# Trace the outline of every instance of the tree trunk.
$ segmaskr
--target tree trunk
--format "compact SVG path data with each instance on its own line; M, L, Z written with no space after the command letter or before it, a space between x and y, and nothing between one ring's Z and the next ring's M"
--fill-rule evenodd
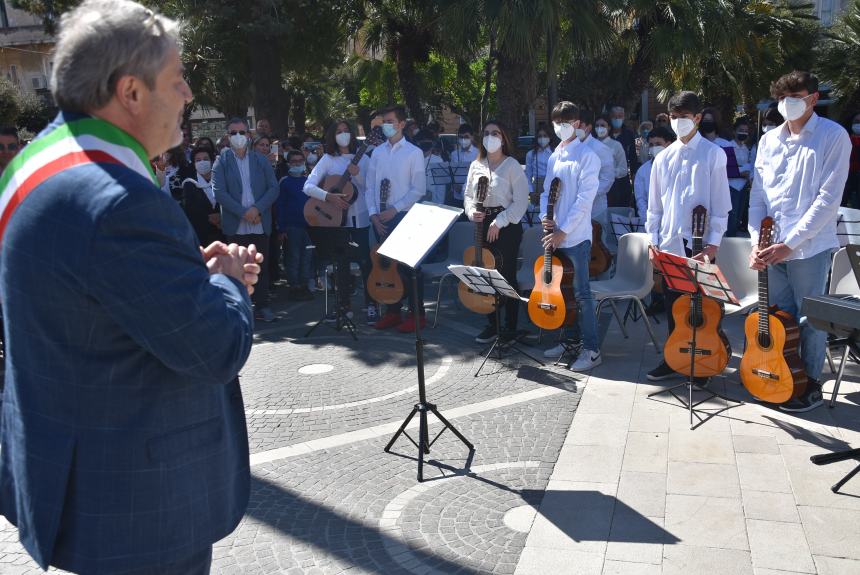
M477 130L484 124L487 119L490 93L493 71L493 64L496 57L495 46L495 31L490 31L489 55L485 65L484 78L484 87L482 95L479 113L479 126L472 127Z
M301 93L296 92L292 98L292 114L294 119L295 131L297 135L305 135L306 111L306 97Z
M401 43L396 50L396 66L399 84L410 117L414 119L419 126L425 125L425 115L420 103L419 86L415 63L414 53L411 48Z
M559 30L559 26L557 20L549 27L546 41L547 55L546 53L547 65L547 110L551 111L558 101L558 57L557 42Z
M288 133L287 93L282 84L280 38L276 35L263 35L258 33L249 35L249 53L253 55L250 59L250 68L254 91L253 103L257 120L264 118L269 120L273 133L281 137Z
M516 138L522 131L523 121L529 106L534 100L536 96L535 92L536 78L535 68L532 62L513 58L501 53L498 58L497 95L499 106L499 120L504 123L508 130L511 138Z

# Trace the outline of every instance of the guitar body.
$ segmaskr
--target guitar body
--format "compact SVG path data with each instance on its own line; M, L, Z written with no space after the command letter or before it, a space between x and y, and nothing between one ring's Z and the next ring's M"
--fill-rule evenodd
M535 325L542 329L551 330L566 326L572 325L576 318L576 303L573 285L574 273L574 266L568 258L559 252L552 256L551 265L552 277L549 283L545 283L545 260L543 256L537 258L534 265L535 285L530 295L528 306L529 317Z
M720 327L724 312L721 305L715 300L703 297L701 303L701 321L696 329L696 347L698 351L695 362L695 377L710 377L722 373L732 356L731 348L728 339ZM686 376L690 376L690 353L693 324L691 296L682 296L675 301L671 311L675 321L675 328L665 343L664 350L665 362L675 371Z
M304 208L304 216L309 225L317 227L340 227L345 223L346 210L342 210L330 203L316 198L309 198L306 202ZM355 190L351 182L347 179L342 188L338 188L343 176L329 175L323 182L322 188L328 192L343 194L344 199L351 204L356 198Z
M592 219L592 237L591 252L589 266L589 277L595 277L605 272L610 268L612 261L612 254L602 240L602 225L598 222Z
M769 310L770 341L759 342L759 311L751 313L745 321L746 346L741 360L739 374L744 387L757 399L771 403L783 403L800 396L806 389L808 381L799 353L800 331L798 324L790 314L773 307Z
M463 282L460 282L458 288L459 299L467 309L480 314L487 314L492 313L495 309L495 296L477 293L468 288ZM488 269L495 269L496 265L495 258L490 249L482 248L480 259L477 254L477 250L475 246L470 246L464 251L463 260L467 265L478 266Z
M379 245L372 249L370 254L372 265L372 269L368 277L367 286L370 297L376 302L384 304L395 304L401 301L405 292L403 283L396 262L378 254Z

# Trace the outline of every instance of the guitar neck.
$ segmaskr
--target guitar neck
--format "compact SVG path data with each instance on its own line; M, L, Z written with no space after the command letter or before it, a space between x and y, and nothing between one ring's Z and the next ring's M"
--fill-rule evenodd
M769 296L768 273L767 269L758 271L758 286L759 294L758 309L759 333L769 335L769 317L768 313L769 303Z
M544 281L548 286L552 281L552 258L553 250L551 246L546 247L544 251ZM554 204L549 203L547 205L546 218L551 221L554 217Z
M482 220L481 222L475 222L475 228L474 232L475 242L475 262L478 267L483 267L482 250L483 252L484 239L483 234L484 224ZM476 204L477 211L485 214L483 203L480 202Z
M700 254L703 250L703 237L692 237L692 253L694 256Z

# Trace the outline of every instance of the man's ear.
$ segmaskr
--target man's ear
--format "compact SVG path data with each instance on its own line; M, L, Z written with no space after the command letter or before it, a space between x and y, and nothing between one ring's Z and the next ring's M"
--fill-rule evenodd
M699 113L694 116L693 121L697 124L695 125L699 125L702 119L702 115L703 114Z
M115 90L115 94L121 106L133 115L138 115L142 107L142 90L143 86L139 79L131 75L125 75L118 80Z
M811 103L811 107L815 107L817 104L820 98L820 92L816 91L810 99L812 104Z

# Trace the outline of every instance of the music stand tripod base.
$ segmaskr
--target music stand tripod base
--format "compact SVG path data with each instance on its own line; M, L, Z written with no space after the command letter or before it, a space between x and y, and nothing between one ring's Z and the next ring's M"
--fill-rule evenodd
M315 233L315 245L324 245L325 255L334 255L331 259L332 264L332 275L336 285L341 264L350 266L346 251L351 241L350 228L323 228L327 232L325 236ZM346 329L355 341L358 341L356 326L346 313L345 308L341 304L341 298L350 296L340 293L335 285L334 309L335 313L335 322L331 327L338 332ZM304 334L305 338L309 337L321 324L326 323L328 308L328 289L326 289L324 315ZM328 284L328 278L325 279Z
M515 333L511 339L503 340L502 336L502 332L499 328L500 324L500 311L501 304L499 295L496 294L495 318L497 329L497 335L495 340L484 355L484 359L476 371L473 377L478 377L482 369L495 351L497 355L493 358L499 361L503 359L505 351L518 353L537 363L543 367L545 364L525 351L515 344L525 335L525 331L521 334Z
M837 452L815 455L809 458L815 465L825 465L852 459L860 459L860 449L851 449ZM860 463L857 466L830 488L833 493L837 493L841 487L860 472Z

